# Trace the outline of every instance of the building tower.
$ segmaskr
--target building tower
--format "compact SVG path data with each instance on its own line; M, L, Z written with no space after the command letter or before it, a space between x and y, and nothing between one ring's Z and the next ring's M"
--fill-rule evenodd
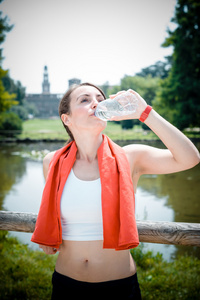
M48 78L48 70L47 66L44 66L43 80L42 87L42 93L45 94L50 94L50 84Z
M77 78L73 78L68 80L69 86L69 87L75 84L77 84L77 85L81 83L81 80Z

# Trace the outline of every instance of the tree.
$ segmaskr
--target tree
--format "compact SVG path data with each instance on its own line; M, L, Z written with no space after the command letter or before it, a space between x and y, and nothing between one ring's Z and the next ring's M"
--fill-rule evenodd
M8 94L10 93L6 91L4 86L3 83L2 79L7 73L7 71L4 71L1 67L0 69L0 113L3 112L8 111L12 106L17 104L18 102L14 99L16 99L16 94Z
M22 122L21 120L15 113L11 112L5 112L0 114L0 135L12 137L20 133L21 133L22 129Z
M200 2L197 0L178 0L175 12L175 17L171 20L178 25L174 31L167 30L169 35L163 44L163 47L174 46L174 51L172 57L172 67L167 78L162 81L160 85L161 89L158 94L153 104L154 104L158 111L163 113L165 117L181 130L190 126L200 126L200 107L199 103L200 87L200 17L199 19L200 11Z
M14 26L9 24L9 20L7 16L4 16L3 18L3 13L4 12L0 11L0 44L2 44L4 42L6 37L6 33L12 30L13 27ZM1 63L3 58L2 53L3 49L1 47L0 50L0 63ZM4 1L2 0L0 0L0 3Z
M103 91L107 99L109 96L109 83L107 80L101 87L101 88Z
M5 90L11 94L15 94L15 100L17 101L17 105L12 106L11 109L12 112L16 113L21 120L27 120L28 118L29 113L32 114L33 110L33 105L28 104L26 100L25 99L25 87L23 87L20 81L16 81L16 82L11 78L10 77L8 73L2 78L2 80ZM36 112L36 108L34 111Z
M4 83L3 85L3 80L7 75L8 71L2 69L1 65L0 68L0 130L1 135L8 135L10 130L17 130L21 131L22 129L22 123L18 116L14 113L12 112L8 112L12 106L18 104L18 101L16 101L16 94L14 93L8 93L10 92L5 89ZM3 17L3 15L1 11L0 13L0 45L4 42L6 37L6 33L10 31L13 27L13 25L9 25L9 21L7 16ZM2 47L0 50L0 63L1 63L3 59L2 52ZM2 0L0 0L1 4Z
M23 105L24 104L25 94L26 88L22 86L22 85L20 81L16 81L16 82L12 79L10 77L8 73L8 71L5 76L2 78L3 84L5 88L5 90L9 92L11 94L16 94L16 102L17 100L19 105Z
M147 77L135 76L128 76L126 75L125 77L121 79L121 90L125 90L132 89L139 93L147 102L150 106L152 103L152 101L155 97L158 86L159 78L154 78L150 75L146 76Z
M159 78L154 77L153 79L151 75L145 76L147 77L135 76L130 76L126 75L121 79L121 83L120 86L113 87L112 91L111 89L111 94L115 94L117 92L121 90L125 90L132 89L139 93L147 102L150 106L152 104L152 100L155 98L157 89L158 89L159 83ZM127 128L125 129L131 128L136 124L137 124L141 123L137 120L123 120L125 121L121 121L122 128Z
M167 77L169 72L169 70L171 67L171 56L167 56L165 62L159 61L156 62L155 65L152 65L148 67L144 68L138 73L136 73L136 76L140 76L145 77L149 75L151 75L154 79L154 77L158 77L163 79Z
M14 93L10 94L7 90L6 92L2 79L7 75L8 71L3 70L0 66L0 113L8 110L14 105L18 103L15 100L16 96ZM13 25L9 25L8 17L7 16L3 17L3 14L0 10L0 44L1 44L5 41L6 35L6 33L10 31L13 27ZM2 47L0 50L0 63L1 63L3 59L2 54ZM3 0L0 0L0 4L2 1Z

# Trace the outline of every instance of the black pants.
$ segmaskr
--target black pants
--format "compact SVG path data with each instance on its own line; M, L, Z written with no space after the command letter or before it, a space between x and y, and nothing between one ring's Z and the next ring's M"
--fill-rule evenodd
M137 278L137 274L127 278L122 279L103 282L93 283L79 281L63 275L55 271L53 274L52 279L53 288L51 300L77 300L82 299L93 300L97 299L110 300L114 299L125 300L131 300L135 299L137 300L141 300L141 295L139 286Z

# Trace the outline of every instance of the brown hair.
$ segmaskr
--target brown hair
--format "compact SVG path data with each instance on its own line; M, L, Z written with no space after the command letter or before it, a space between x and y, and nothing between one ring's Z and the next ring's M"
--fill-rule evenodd
M95 88L100 91L100 92L103 96L105 100L106 98L106 97L104 93L100 88L95 85L91 83L89 83L85 82L87 83L76 84L72 85L65 94L61 100L59 106L59 113L60 119L62 114L70 114L71 112L70 107L71 97L71 93L79 87L84 86L91 86ZM62 118L61 120L62 122L64 127L66 130L70 138L70 141L74 140L73 134L72 133L68 127L68 126L63 123Z

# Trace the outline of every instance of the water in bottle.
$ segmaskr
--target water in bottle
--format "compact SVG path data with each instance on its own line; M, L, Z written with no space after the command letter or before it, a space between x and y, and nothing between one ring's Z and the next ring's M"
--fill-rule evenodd
M95 112L95 116L105 121L109 121L112 117L119 116L124 116L129 115L135 112L138 106L138 101L136 96L132 93L127 91L121 94L120 94L113 99L107 99L99 103L97 107Z

